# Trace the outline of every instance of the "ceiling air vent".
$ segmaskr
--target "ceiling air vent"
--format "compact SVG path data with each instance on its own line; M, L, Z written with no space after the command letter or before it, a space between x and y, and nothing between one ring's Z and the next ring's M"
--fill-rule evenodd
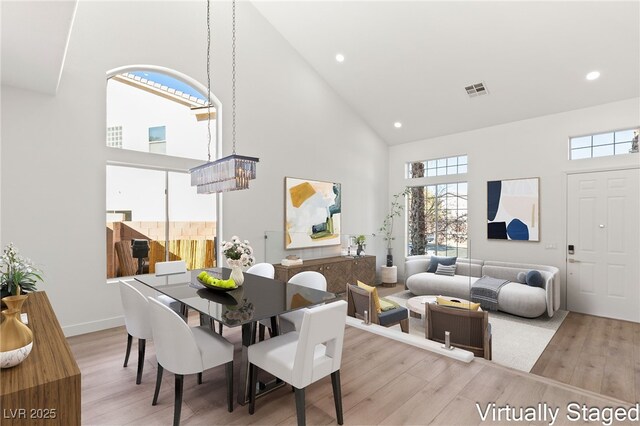
M488 94L488 92L483 82L478 82L480 83L473 84L465 87L465 90L469 97L475 97Z

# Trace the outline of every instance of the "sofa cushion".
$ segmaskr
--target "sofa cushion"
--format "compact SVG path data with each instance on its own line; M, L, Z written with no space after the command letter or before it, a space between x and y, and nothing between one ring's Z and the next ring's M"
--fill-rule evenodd
M456 263L456 261L457 257L447 257L431 256L429 266L426 272L435 272L437 269L438 264L448 265L452 265Z
M459 275L450 276L438 275L431 273L422 272L410 276L406 281L407 288L415 295L443 295L465 299L469 300L470 286L479 278Z
M456 264L450 265L437 264L437 270L436 268L435 274L441 275L454 276L456 271Z
M524 284L526 284L526 279L527 273L523 271L517 274L517 282Z
M544 288L544 279L539 271L535 270L532 270L526 273L526 284L533 287L537 287Z
M396 323L400 321L408 318L408 310L403 307L399 307L394 309L380 313L378 316L378 321L381 326L385 326Z

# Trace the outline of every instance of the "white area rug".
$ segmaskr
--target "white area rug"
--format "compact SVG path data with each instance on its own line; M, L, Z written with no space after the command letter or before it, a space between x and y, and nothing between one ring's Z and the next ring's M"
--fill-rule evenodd
M568 312L559 310L550 318L545 315L534 319L523 318L500 312L489 312L489 322L491 323L493 344L492 353L493 362L522 371L529 372L532 368L564 320ZM410 334L418 336L425 337L424 321L410 316L409 327ZM408 290L386 297L405 307L407 299L414 296ZM399 325L390 328L401 332Z

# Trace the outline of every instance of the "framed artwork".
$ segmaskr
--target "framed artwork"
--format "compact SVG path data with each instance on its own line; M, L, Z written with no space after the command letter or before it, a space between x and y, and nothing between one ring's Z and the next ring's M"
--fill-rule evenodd
M527 178L525 179L513 179L487 182L487 217L488 221L487 232L488 239L516 240L521 241L539 241L540 235L539 212L539 178Z
M336 183L286 177L285 182L285 249L328 246L340 244L341 223L341 185Z

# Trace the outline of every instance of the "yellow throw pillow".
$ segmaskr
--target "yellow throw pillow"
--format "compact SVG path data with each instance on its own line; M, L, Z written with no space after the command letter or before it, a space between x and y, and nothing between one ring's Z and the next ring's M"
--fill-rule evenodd
M447 306L464 309L468 310L477 311L481 304L467 301L456 301L450 300L439 296L435 299L437 304L443 306Z
M357 286L371 293L371 298L372 296L374 306L378 314L382 312L380 304L380 302L378 294L376 287L370 286L360 281L357 281Z

